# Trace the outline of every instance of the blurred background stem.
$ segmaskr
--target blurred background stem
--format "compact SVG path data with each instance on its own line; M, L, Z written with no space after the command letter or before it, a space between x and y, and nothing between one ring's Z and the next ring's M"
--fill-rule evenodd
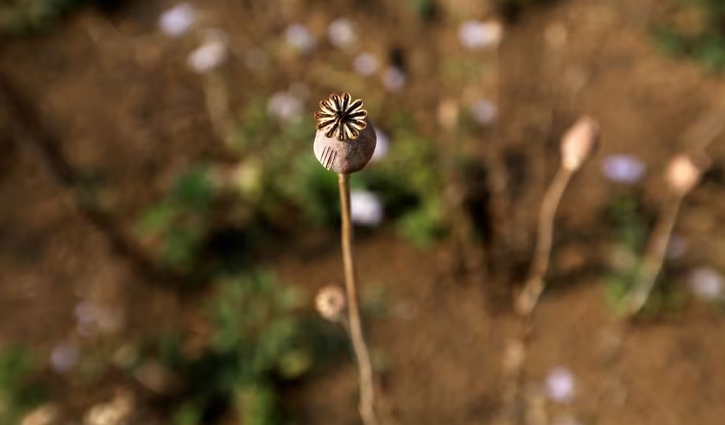
M561 198L573 172L566 168L560 167L544 197L540 210L537 235L537 243L529 277L521 293L517 298L515 303L516 311L523 316L531 315L545 286L544 277L548 269L552 245L554 218Z

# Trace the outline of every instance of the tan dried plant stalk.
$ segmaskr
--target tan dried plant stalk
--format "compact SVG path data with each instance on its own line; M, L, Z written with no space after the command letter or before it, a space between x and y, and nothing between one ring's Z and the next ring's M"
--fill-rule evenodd
M563 194L571 178L573 171L564 167L560 167L552 183L545 194L539 213L536 248L529 276L522 291L515 301L515 308L517 313L523 316L531 315L545 287L545 276L549 266L553 237L554 218Z
M648 300L663 266L669 240L681 205L684 198L694 187L698 182L703 169L707 167L708 161L703 153L697 166L689 155L682 154L674 157L670 162L667 170L666 179L671 191L670 198L653 231L642 262L636 276L635 286L628 296L626 302L626 316L631 318L639 313L643 308Z
M353 229L351 217L349 175L342 173L338 175L342 221L341 237L345 284L348 306L347 310L348 314L347 327L357 361L359 372L359 379L360 399L359 410L365 425L378 425L378 421L375 409L375 395L373 370L367 345L362 330L356 280L356 272L353 254Z
M549 266L552 246L555 215L564 192L572 176L595 150L598 140L599 128L597 123L589 117L583 117L576 122L562 138L561 148L562 160L554 179L546 192L539 212L536 247L529 275L522 291L514 300L514 307L520 318L515 337L504 346L502 402L503 408L496 423L506 425L517 424L522 422L533 423L545 422L545 415L539 399L530 397L522 397L521 389L524 381L524 371L529 337L531 333L533 312L545 287L545 276Z
M635 281L636 286L628 296L626 303L626 316L632 317L638 314L642 309L648 300L663 266L665 255L674 224L684 196L676 196L668 202L654 229L649 242L642 262L636 276Z
M564 192L573 174L577 171L596 148L599 136L599 126L591 117L583 116L563 135L561 143L561 164L551 184L545 194L539 213L536 247L528 279L524 286L523 290L515 300L515 311L522 316L527 317L531 315L545 287L545 275L548 270L552 246L554 222L555 215Z

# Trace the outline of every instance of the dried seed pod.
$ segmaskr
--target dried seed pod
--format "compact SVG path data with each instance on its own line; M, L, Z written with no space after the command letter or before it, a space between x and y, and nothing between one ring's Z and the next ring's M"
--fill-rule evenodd
M362 100L354 100L347 92L341 95L333 94L327 99L320 102L320 110L315 115L318 130L316 134L313 146L314 153L319 162L328 170L341 174L350 174L360 170L365 167L372 157L376 147L376 133L365 111L362 107Z
M338 286L330 285L322 288L315 297L315 305L316 309L321 316L329 321L336 322L342 318L342 314L346 306L346 299L342 290Z
M562 138L561 146L562 166L566 169L572 171L578 170L586 159L591 156L597 145L599 136L599 127L598 123L589 117L582 117L566 132Z
M673 191L679 195L683 195L688 192L698 183L701 172L700 168L694 164L691 158L685 154L680 154L671 159L667 169L666 179Z

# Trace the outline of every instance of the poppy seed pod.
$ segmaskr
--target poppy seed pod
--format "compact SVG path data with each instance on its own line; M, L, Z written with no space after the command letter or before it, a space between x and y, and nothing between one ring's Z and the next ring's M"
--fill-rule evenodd
M335 322L340 320L346 307L346 300L345 296L340 288L332 284L321 289L315 297L315 308L322 317L330 321Z
M669 163L666 176L667 181L673 191L679 195L683 195L691 190L697 183L700 177L700 169L696 166L688 155L681 154L674 157Z
M579 169L584 161L590 156L597 146L599 135L599 127L598 123L589 117L582 117L566 132L562 138L561 147L562 167L570 171L575 171Z
M365 110L361 109L362 101L358 99L353 101L348 92L341 95L333 94L327 99L320 102L320 111L315 114L318 130L316 134L313 146L314 153L319 162L328 170L341 174L351 174L364 168L373 156L377 139L375 130L370 121Z

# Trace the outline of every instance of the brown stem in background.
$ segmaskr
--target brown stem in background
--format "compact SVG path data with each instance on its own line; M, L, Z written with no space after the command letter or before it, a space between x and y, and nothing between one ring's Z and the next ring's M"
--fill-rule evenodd
M522 291L515 301L515 308L517 313L523 316L531 315L545 287L544 277L548 269L551 253L553 234L553 225L555 214L564 191L573 173L571 169L560 167L554 179L546 193L540 209L538 225L537 243L533 261L528 279Z
M95 202L78 171L74 168L61 149L61 140L43 121L37 107L28 100L4 74L0 73L0 121L5 120L11 133L9 137L19 148L26 149L39 160L49 175L59 187L72 193L74 205L86 220L106 237L111 249L118 255L128 260L141 271L151 276L153 282L164 282L177 285L184 277L158 267L153 260L149 258L133 237L127 234L114 216Z
M368 349L363 335L359 309L356 279L356 273L352 250L353 230L351 216L349 178L349 174L338 174L342 222L341 236L345 283L347 293L349 332L352 344L357 360L359 370L360 400L359 410L365 425L377 425L378 423L374 407L374 383L373 372Z
M225 82L225 77L219 70L212 70L203 77L203 85L205 96L206 106L214 131L223 143L228 144L230 132L233 128L234 123L230 113L230 109L228 91Z
M657 223L650 240L642 263L638 271L634 290L628 295L626 315L631 318L640 312L648 300L657 278L661 271L671 233L681 204L685 196L676 194L666 207L664 213L660 217Z

